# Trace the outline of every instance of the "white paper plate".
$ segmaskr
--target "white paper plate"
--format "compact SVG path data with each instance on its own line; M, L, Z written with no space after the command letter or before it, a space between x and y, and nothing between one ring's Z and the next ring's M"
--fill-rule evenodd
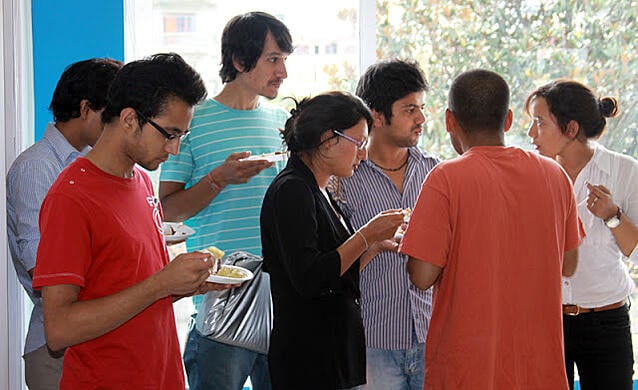
M246 158L239 160L242 161L265 160L270 162L281 161L288 159L288 153L286 152L275 152L271 153L267 153L255 155L252 155Z
M167 243L173 243L180 242L186 240L190 236L196 232L193 229L182 223L164 222L162 225L165 239Z
M250 280L254 277L253 273L249 270L242 267L230 265L223 265L222 268L229 268L241 271L244 276L240 278L222 276L215 274L209 276L207 280L209 282L224 284L237 284L246 281Z

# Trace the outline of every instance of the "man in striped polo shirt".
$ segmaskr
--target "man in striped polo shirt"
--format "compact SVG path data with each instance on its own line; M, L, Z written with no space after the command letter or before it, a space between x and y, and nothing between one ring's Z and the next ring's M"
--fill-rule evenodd
M222 37L222 66L220 73L224 86L220 93L197 108L191 124L191 134L183 141L179 154L170 158L162 167L159 192L166 221L186 221L197 233L186 241L188 250L198 250L214 245L229 253L239 250L261 255L259 217L263 197L270 183L280 169L272 169L274 163L264 160L242 160L251 155L281 151L282 145L279 129L283 128L288 114L281 109L260 104L260 96L271 99L277 96L280 85L287 76L285 61L293 50L292 41L288 28L273 16L260 12L250 12L232 18L225 27ZM215 335L201 335L193 325L183 355L191 389L240 389L249 375L254 390L271 389L267 363L267 350L255 346L267 344L271 327L270 315L260 319L268 323L254 324L255 337L262 340L240 346L215 341ZM198 311L202 299L194 299L195 307Z
M337 197L340 201L340 205L356 230L362 226L379 212L387 209L412 208L416 202L421 185L428 172L438 163L437 159L420 150L417 146L425 120L423 110L425 92L429 89L424 75L416 62L392 60L378 63L369 67L358 83L356 94L363 99L373 112L374 122L369 135L368 159L362 162L352 177L342 179ZM430 317L432 297L431 290L422 291L411 285L406 270L407 256L397 253L397 241L388 241L380 245L373 245L369 254L376 257L361 271L361 306L366 335L367 353L367 389L422 389L424 375L424 344Z

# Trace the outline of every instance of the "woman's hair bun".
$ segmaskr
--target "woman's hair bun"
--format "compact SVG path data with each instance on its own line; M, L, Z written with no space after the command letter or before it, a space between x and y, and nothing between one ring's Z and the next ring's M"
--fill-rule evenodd
M605 117L610 118L615 117L618 113L618 103L616 99L612 97L603 97L598 100L598 104L601 115Z

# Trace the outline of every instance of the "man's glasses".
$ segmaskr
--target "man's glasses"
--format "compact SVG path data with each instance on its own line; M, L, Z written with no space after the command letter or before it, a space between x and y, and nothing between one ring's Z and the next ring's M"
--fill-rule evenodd
M162 127L142 114L136 110L137 115L144 121L148 122L150 124L166 138L167 142L170 142L177 139L181 141L188 135L190 131L188 130L180 134L176 133L171 134Z
M359 150L364 150L367 144L367 138L361 141L355 139L337 130L332 130L333 133L340 137L342 137L351 142L355 144Z

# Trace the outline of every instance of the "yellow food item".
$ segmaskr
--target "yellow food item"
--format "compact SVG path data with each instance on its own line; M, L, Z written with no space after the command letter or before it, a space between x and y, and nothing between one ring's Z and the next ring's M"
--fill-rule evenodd
M246 275L245 274L244 272L240 270L235 268L231 268L227 266L222 266L220 270L218 271L216 275L219 276L234 278L242 278Z
M214 246L211 246L206 249L215 257L215 258L220 259L224 256L225 252Z
M404 221L405 223L409 222L412 213L412 209L410 208L406 208L402 210L402 212L404 216Z

